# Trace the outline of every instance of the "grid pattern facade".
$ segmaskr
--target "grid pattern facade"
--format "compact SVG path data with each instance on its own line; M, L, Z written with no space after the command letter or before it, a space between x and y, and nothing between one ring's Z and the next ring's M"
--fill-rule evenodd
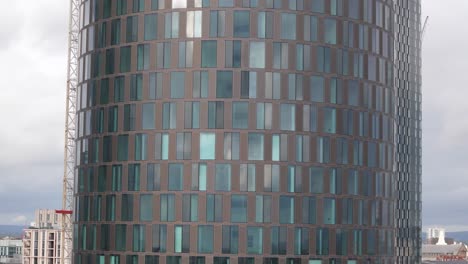
M397 127L396 144L397 148L396 159L396 175L398 182L396 192L397 201L396 208L396 221L397 233L396 237L397 263L411 264L416 263L421 263L421 246L422 242L421 235L421 212L422 208L421 195L422 190L421 179L422 172L421 157L422 150L421 143L422 130L421 125L422 114L421 105L422 96L421 91L421 7L420 0L403 1L397 0L395 4L395 63L396 67L395 82L397 93Z
M395 2L388 0L291 0L287 1L273 0L89 0L82 2L79 94L77 103L78 135L77 142L76 216L74 228L74 262L103 264L206 263L289 263L329 264L395 263L395 184L394 172L396 91L394 81L394 36Z

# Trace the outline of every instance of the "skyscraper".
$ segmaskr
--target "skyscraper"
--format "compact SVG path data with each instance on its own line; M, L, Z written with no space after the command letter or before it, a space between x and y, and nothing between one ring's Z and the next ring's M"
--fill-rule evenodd
M89 0L82 3L81 46L78 114L76 210L74 245L74 263L173 264L177 263L218 264L233 263L298 264L419 263L420 238L420 0L184 0Z

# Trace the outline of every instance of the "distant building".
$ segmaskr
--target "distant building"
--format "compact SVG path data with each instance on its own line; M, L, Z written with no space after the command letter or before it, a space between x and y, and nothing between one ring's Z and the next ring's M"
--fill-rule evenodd
M25 230L24 238L23 239L24 247L23 264L60 264L61 250L61 232L60 227L61 215L56 214L54 210L36 210L35 221L30 228Z
M465 260L467 256L467 246L461 243L457 244L449 245L426 245L428 244L422 246L422 259L427 261L432 260Z
M22 263L21 260L21 256L22 252L23 244L22 240L18 238L6 237L1 239L0 240L0 264L8 263L11 264L18 264Z

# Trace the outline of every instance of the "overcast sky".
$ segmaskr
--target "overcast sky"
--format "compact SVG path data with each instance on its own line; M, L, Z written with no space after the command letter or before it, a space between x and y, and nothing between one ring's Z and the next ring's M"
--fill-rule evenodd
M31 222L35 208L61 208L61 180L63 173L63 139L64 121L68 0L25 0L20 1L8 1L9 8L0 17L0 197L0 224L23 224ZM468 27L465 20L468 15L468 0L423 0L423 16L430 17L423 44L423 226L445 226L449 230L468 230L468 39Z

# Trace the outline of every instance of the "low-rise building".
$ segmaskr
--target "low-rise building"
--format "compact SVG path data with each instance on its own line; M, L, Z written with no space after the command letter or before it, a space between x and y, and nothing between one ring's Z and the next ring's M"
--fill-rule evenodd
M22 263L22 258L23 244L22 240L18 238L6 237L1 239L0 240L0 264L18 264Z
M432 245L426 244L422 245L422 261L437 260L443 260L441 261L450 260L465 260L467 256L467 246L461 243L457 244L447 245Z

